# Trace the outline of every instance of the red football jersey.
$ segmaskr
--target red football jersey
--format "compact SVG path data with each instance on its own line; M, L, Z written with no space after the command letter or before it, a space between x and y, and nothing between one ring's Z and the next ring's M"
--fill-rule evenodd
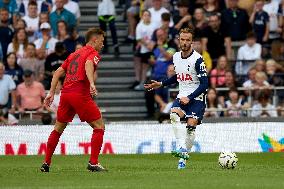
M61 66L65 71L66 75L62 90L62 93L72 92L73 93L80 93L89 95L90 93L90 84L87 77L85 69L85 64L88 59L94 63L95 70L101 58L96 50L92 47L88 45L87 45L69 55L68 57Z

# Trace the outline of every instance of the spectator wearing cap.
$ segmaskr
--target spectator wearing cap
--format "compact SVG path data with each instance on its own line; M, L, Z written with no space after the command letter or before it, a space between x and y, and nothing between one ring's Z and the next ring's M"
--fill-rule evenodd
M16 107L16 95L15 88L16 90L16 85L11 76L4 74L5 72L5 67L1 62L0 64L0 102L0 110L5 111L6 111L11 107L8 107L9 97L10 92L11 94L12 103L11 110L14 111Z
M221 21L222 25L221 27L231 36L232 41L241 41L246 39L246 35L248 32L250 28L249 22L249 18L247 13L245 10L238 7L238 0L228 0L228 8L222 11Z
M81 45L85 44L85 38L79 35L78 30L77 32L77 28L73 27L74 28L71 28L70 32L70 36L62 42L65 44L66 49L68 53L69 54L73 53L75 50L77 44L81 44Z
M46 23L42 23L40 27L42 34L42 38L37 39L34 43L36 46L37 51L44 51L46 56L52 53L55 49L55 45L58 40L55 38L51 37L50 32L51 32L51 28L49 23L45 22Z
M33 72L30 70L24 70L24 82L17 86L17 97L19 104L18 103L18 108L20 112L29 111L42 111L43 109L43 100L45 96L45 92L44 87L40 82L34 81Z
M40 13L39 16L38 30L36 31L35 31L34 35L34 39L36 40L40 38L42 38L42 33L40 28L41 24L46 22L49 23L49 14L47 13Z
M247 36L246 43L242 46L240 47L238 51L237 58L238 61L236 62L235 71L238 75L246 75L249 70L253 65L255 60L260 59L261 57L261 45L258 43L256 43L256 35L253 33L251 32L247 34Z
M43 81L44 77L44 62L43 60L39 60L36 55L36 49L35 44L31 43L29 43L26 49L25 55L26 54L25 58L24 58L19 61L19 65L24 69L22 70L31 70L34 74L34 79L37 81Z
M6 57L8 45L12 42L13 36L13 31L11 27L9 27L9 14L8 10L2 8L1 10L0 8L0 22L1 20L0 29L0 42L2 47L3 59L7 58Z
M22 18L26 23L27 25L26 31L27 31L29 38L29 42L34 41L34 32L37 31L39 26L38 27L39 22L38 9L37 2L35 1L30 1L28 5L28 14Z
M61 20L64 20L67 24L69 29L70 28L76 26L76 19L74 15L69 11L64 8L64 0L56 0L55 2L56 10L51 13L49 17L51 25L52 30L53 32L53 36L56 36L57 34L57 22Z
M49 89L52 78L52 76L56 70L60 67L67 58L68 57L68 53L66 50L64 43L60 42L57 42L55 48L55 52L54 52L47 56L47 57L44 64L45 68L45 79L44 84L46 89Z

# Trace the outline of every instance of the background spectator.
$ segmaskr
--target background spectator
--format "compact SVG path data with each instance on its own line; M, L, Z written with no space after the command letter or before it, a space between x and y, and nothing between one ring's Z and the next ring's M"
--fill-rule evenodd
M79 35L77 29L78 28L71 28L70 30L70 34L68 38L63 41L64 44L68 53L69 54L70 54L75 51L75 48L77 44L79 44L84 45L85 43L85 38Z
M215 118L220 117L222 112L219 110L217 110L222 108L220 104L218 103L217 92L215 88L210 88L209 90L208 88L207 97L207 109L204 115L204 117L213 117Z
M188 27L192 20L192 16L189 14L188 9L188 2L186 1L179 1L177 5L178 7L178 15L175 15L173 18L174 25L175 29L179 30L183 28Z
M17 86L19 84L23 81L23 71L22 67L18 65L17 60L16 54L12 52L7 55L7 58L5 66L5 74L10 75Z
M204 5L203 7L205 15L207 18L212 15L216 13L217 12L219 12L219 0L206 0Z
M202 33L204 29L208 26L207 20L204 14L204 10L202 8L198 8L196 9L195 9L192 22L194 26L195 30L194 33L195 31L195 37L200 38L202 37Z
M113 2L111 1L113 0L104 0L98 4L98 13L100 28L104 31L106 32L107 30L107 24L109 27L111 32L112 40L113 44L112 45L114 48L114 52L115 56L119 56L119 48L117 38L117 34L115 22L115 7ZM107 37L106 35L104 42L104 46L103 51L104 52L106 53L108 50Z
M43 111L43 100L45 96L45 92L44 88L42 84L34 80L33 76L33 72L30 70L24 70L24 82L18 85L17 88L17 98L19 103L18 106L20 112L29 111Z
M29 43L27 46L25 55L26 54L25 58L23 58L19 61L19 65L24 69L22 70L29 70L33 72L34 76L33 76L36 81L38 81L42 82L44 78L44 62L36 57L36 49L34 44L33 43Z
M224 56L220 56L218 59L216 68L213 69L210 74L210 83L212 88L220 87L224 87L226 81L225 78L225 74L229 69L227 58Z
M202 49L202 43L200 38L195 38L193 44L193 49L195 50L202 55L204 62L206 66L207 73L209 73L211 71L212 67L212 60L209 53L205 50Z
M25 29L18 29L14 35L12 42L8 45L7 53L11 53L12 52L16 53L18 60L18 61L22 58L24 58L24 54L28 44L28 40L27 31L26 33Z
M28 5L28 14L22 18L26 23L27 25L26 31L27 31L29 38L29 40L30 42L34 40L34 32L38 30L39 26L39 22L38 9L37 2L33 1L30 1Z
M257 103L253 105L251 115L253 117L277 117L277 112L275 106L269 103L269 91L265 90L267 91L262 91L259 95L257 99Z
M148 9L151 14L151 23L153 23L155 29L160 28L162 24L161 19L161 15L166 12L170 12L167 9L162 6L162 0L153 0L153 2L152 7Z
M231 89L229 92L229 98L226 102L225 100L225 108L227 108L227 111L225 111L225 116L230 117L240 117L244 115L243 109L245 108L244 102L243 101L239 96L238 91L234 89Z
M67 25L65 21L63 20L61 20L57 22L57 30L58 28L56 39L57 37L57 40L62 42L63 41L69 37L68 31L67 29Z
M12 42L13 36L13 31L11 27L9 27L9 13L7 9L1 8L0 11L0 18L1 22L0 27L0 39L2 50L3 55L3 59L5 59L6 58L8 45Z
M253 61L254 61L261 58L261 45L257 43L256 42L256 37L254 33L248 33L247 35L246 44L245 44L239 48L237 56L237 60L238 60L235 66L235 72L240 75L245 75L253 65Z

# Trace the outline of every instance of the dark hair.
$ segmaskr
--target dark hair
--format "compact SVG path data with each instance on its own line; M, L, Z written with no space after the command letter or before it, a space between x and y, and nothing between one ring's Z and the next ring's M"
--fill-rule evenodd
M253 32L248 32L246 36L247 39L253 38L256 39L256 34Z
M86 32L85 39L87 44L91 39L94 35L95 36L101 35L105 36L105 32L99 28L91 28Z
M15 57L15 69L21 69L21 68L17 63L17 56L15 52L11 52L7 54L6 60L4 64L6 68L6 69L10 69L8 64L8 60L7 59L12 55L16 56Z
M209 102L208 98L208 94L210 90L214 91L216 95L216 97L213 103L216 108L218 105L218 103L217 92L215 88L209 88L207 92L207 102ZM209 103L206 104L208 104L208 108L210 108L209 105Z
M189 5L188 0L179 0L177 4L177 7L187 7L188 9Z
M5 11L9 13L9 10L5 8L0 8L0 12L4 12L2 11L6 12Z
M50 114L48 113L44 113L41 118L42 124L47 125L51 124L52 122L52 118Z
M30 2L29 0L28 6L36 6L37 7L38 6L36 1L32 0Z
M55 45L55 52L60 53L61 53L65 52L66 48L63 42L57 42Z
M164 21L170 21L171 15L172 14L166 12L161 15L161 19Z
M142 15L146 12L148 12L150 15L151 17L151 12L148 10L143 10L141 15Z
M233 87L229 89L229 93L234 92L238 93L238 92L237 88Z

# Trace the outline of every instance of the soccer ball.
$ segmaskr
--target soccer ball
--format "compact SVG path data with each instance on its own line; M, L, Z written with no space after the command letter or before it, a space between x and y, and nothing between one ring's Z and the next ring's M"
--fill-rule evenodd
M220 166L225 169L233 169L237 166L238 160L238 158L236 154L232 152L221 152L221 153L218 160Z

